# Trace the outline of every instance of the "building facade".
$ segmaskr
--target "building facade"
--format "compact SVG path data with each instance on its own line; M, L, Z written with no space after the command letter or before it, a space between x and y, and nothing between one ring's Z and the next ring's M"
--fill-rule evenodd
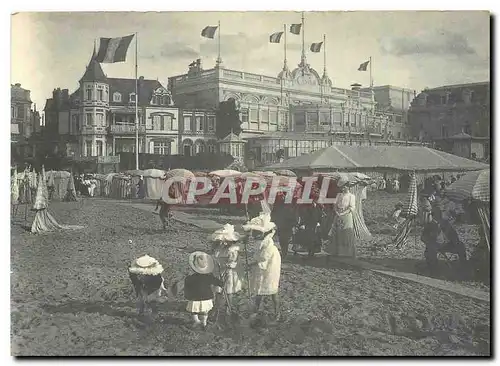
M234 99L239 110L243 130L241 137L249 142L246 149L257 165L276 162L281 152L277 153L283 141L289 141L290 146L285 146L285 156L290 157L313 151L322 144L326 146L334 141L366 140L366 144L376 140L407 139L409 135L407 126L406 111L409 102L403 103L404 108L382 108L384 100L377 102L377 95L384 96L383 88L362 89L356 84L350 89L334 88L325 68L322 76L308 64L303 51L301 61L295 70L290 71L285 60L282 71L275 77L225 69L219 61L213 69L203 70L200 59L192 63L187 73L169 78L169 87L176 102L182 108L202 108L213 111L217 109L220 102ZM411 94L399 96L407 101ZM393 88L392 92L396 91L401 94L403 89Z
M11 86L11 142L19 142L22 138L27 139L34 133L35 126L40 125L39 113L36 110L36 105L33 111L32 108L32 102L30 94L30 90L22 88L21 84L17 83Z
M46 134L52 137L52 141L69 156L86 160L93 157L102 157L98 160L104 161L106 157L115 156L121 152L136 152L136 136L135 79L113 78L106 77L98 61L91 60L79 82L79 88L70 95L68 89L54 89L52 98L47 100L45 111ZM175 106L170 92L158 80L150 80L140 77L137 81L138 88L139 152L164 155L176 154L193 155L206 151L215 151L217 144L215 133L215 111L200 109L182 109Z
M490 138L491 109L490 104L490 82L482 82L445 86L424 90L413 101L409 110L409 123L411 134L421 140L432 141L446 139L459 134L463 132L474 137L483 137Z

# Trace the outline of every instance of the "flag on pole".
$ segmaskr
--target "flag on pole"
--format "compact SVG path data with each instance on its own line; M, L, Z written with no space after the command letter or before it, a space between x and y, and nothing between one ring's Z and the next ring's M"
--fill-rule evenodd
M290 32L293 34L299 35L302 27L302 24L291 24L290 27Z
M281 37L283 36L284 32L277 32L270 35L270 43L280 43Z
M367 68L370 61L369 60L361 64L360 65L358 69L358 71L367 71Z
M135 35L129 35L129 36L114 38L100 38L100 45L99 50L95 58L95 60L101 63L111 63L122 62L126 61L126 55L131 42Z
M202 30L201 35L203 37L213 39L218 28L218 26L207 26Z
M310 50L313 52L317 53L321 51L321 48L323 44L323 42L318 42L320 43L312 43L310 47Z

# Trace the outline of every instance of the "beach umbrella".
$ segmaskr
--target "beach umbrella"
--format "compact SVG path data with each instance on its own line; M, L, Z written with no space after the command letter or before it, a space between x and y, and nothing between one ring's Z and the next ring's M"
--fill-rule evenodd
M399 226L397 234L394 240L394 244L398 248L405 244L410 233L412 225L416 223L416 219L418 211L417 183L415 173L410 175L409 189L407 199L403 207L402 214L406 214L406 220Z
M238 176L242 174L241 172L235 170L229 169L225 169L223 170L219 170L213 171L208 174L210 176L218 176L222 178L228 177L231 176Z
M182 177L187 179L191 179L195 177L195 175L190 171L186 169L172 169L174 170L170 170L165 173L164 179L167 179L175 177Z
M251 173L257 174L261 176L268 177L273 177L277 175L277 174L271 171L254 171Z
M446 198L451 200L460 202L466 200L472 200L486 203L490 203L490 169L483 170L477 171L467 173L458 180L446 188L445 193Z
M279 176L283 176L294 177L298 176L292 171L287 169L281 169L283 170L278 170L274 171L275 174Z

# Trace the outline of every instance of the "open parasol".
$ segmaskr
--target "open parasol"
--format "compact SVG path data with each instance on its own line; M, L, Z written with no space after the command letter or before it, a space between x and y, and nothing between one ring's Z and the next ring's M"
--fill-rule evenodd
M278 170L274 171L275 174L279 176L283 176L294 177L298 176L292 171L287 169L281 169L283 170Z
M222 178L228 177L231 176L237 176L241 175L241 172L235 170L229 169L225 169L223 170L219 170L213 171L208 174L210 176L218 176Z
M164 177L164 179L169 179L175 177L182 177L187 179L191 179L195 177L195 175L190 171L186 169L173 169L168 171L167 171Z
M268 177L273 177L277 175L277 174L273 173L275 172L269 171L254 171L251 173L257 174L261 176Z
M490 169L484 169L486 170L475 171L467 173L458 180L450 185L445 191L446 197L451 200L460 202L466 200L472 200L486 203L490 202Z

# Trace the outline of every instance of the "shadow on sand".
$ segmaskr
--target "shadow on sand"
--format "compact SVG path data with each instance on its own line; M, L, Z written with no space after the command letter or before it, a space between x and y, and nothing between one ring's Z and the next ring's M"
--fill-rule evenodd
M92 302L74 301L70 301L65 303L56 305L48 304L43 305L42 308L49 313L54 313L73 314L81 312L92 314L106 315L114 317L127 318L141 321L148 320L148 315L139 315L135 309L136 304L132 301L122 302L114 302L96 301ZM161 303L154 301L149 302L149 305L152 309L152 314L161 318L161 322L165 322L172 324L184 325L186 320L179 318L170 316L165 314L167 312L179 312L184 310L185 304L184 302L172 300Z

